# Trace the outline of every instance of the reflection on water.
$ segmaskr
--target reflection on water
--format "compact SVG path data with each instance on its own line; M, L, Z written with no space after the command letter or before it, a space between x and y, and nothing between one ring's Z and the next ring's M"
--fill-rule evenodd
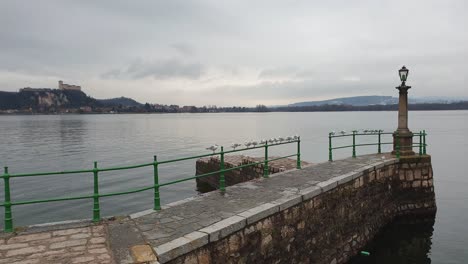
M435 215L420 217L418 216L399 218L385 227L363 250L370 252L370 256L358 256L351 260L348 264L427 264L431 263L430 254L431 250L435 219Z

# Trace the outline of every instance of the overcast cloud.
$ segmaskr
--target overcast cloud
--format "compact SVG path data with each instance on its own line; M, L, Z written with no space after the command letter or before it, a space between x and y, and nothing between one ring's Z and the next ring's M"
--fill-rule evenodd
M366 95L396 95L395 87L398 83L397 70L404 64L410 69L409 84L413 86L410 96L468 96L468 34L465 29L468 24L468 1L395 0L391 1L361 0L353 1L273 1L199 1L181 0L161 1L85 0L81 1L47 0L38 1L6 0L0 2L0 90L14 91L22 87L55 87L58 80L81 85L86 93L97 98L127 96L142 102L189 105L229 105L282 104L343 96Z

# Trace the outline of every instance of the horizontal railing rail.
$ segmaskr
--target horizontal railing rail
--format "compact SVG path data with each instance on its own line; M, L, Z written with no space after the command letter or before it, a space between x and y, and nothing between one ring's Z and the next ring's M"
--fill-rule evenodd
M382 153L382 146L387 145L393 145L394 142L382 142L382 136L391 135L395 137L395 154L397 158L400 158L401 145L399 133L395 132L393 133L389 132L385 132L382 130L363 130L363 132L355 129L352 133L348 133L344 131L338 133L334 132L330 132L328 136L329 138L329 161L333 161L333 150L343 149L348 148L352 148L352 157L356 157L356 151L357 147L370 146L377 146L377 153ZM421 155L425 155L427 146L426 141L427 132L424 130L417 133L412 133L413 138L415 137L419 137L419 141L412 144L411 148L416 147L419 149L418 154ZM333 138L342 138L344 137L352 137L352 144L348 145L338 146L333 146ZM376 136L377 138L375 143L363 143L357 144L355 139L359 136Z
M263 177L268 179L269 175L269 162L292 157L296 157L296 168L301 169L300 137L296 136L294 138L265 141L261 144L256 144L255 146L225 151L223 146L220 147L220 151L207 154L200 155L168 160L158 161L157 156L153 156L153 162L127 166L100 168L95 160L92 169L49 172L27 173L10 173L8 167L4 167L4 173L0 177L4 182L4 202L0 204L4 209L4 232L13 232L14 228L12 206L45 203L89 199L93 199L93 210L92 222L98 222L101 220L100 207L100 197L106 197L131 194L150 190L154 190L153 210L161 210L160 187L162 187L212 175L219 175L219 190L224 193L226 191L225 180L225 173L231 171L262 164L264 168ZM81 173L92 173L93 177L93 193L87 195L63 197L56 197L47 199L16 201L12 201L11 194L10 179L15 178L44 176L74 174L79 174ZM99 193L99 172L129 170L144 167L153 167L153 184L148 186L143 186L124 191L105 193ZM162 183L159 182L159 166L165 164L214 156L219 156L220 162L220 169L215 171ZM226 154L264 148L264 156L263 160L233 167L225 168L225 161L224 159ZM281 145L297 143L297 153L273 158L269 160L268 153L269 148Z

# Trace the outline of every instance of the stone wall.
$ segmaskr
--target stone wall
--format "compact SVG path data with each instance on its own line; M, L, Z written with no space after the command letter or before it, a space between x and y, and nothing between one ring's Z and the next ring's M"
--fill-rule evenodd
M267 207L258 208L229 220L229 224L221 229L220 225L199 230L209 235L209 242L169 261L174 264L185 263L316 263L336 264L345 263L361 249L384 226L398 216L409 216L415 214L434 214L436 210L433 182L433 175L430 156L416 156L389 163L385 162L377 166L372 166L322 182L307 190L302 191L300 196L286 200L278 207Z
M251 180L262 177L264 172L264 163L246 167L236 170L229 171L225 173L225 182L226 186L231 186L235 184ZM206 158L198 159L196 163L196 175L199 175L215 171L220 170L220 161L218 157L210 157ZM263 158L245 156L241 155L225 155L225 169L263 161ZM198 178L196 180L198 190L202 193L219 189L219 174L215 174L209 176ZM269 175L296 168L296 160L287 158L270 162L268 167ZM306 166L310 164L303 161L301 166ZM270 159L274 159L276 157L270 157Z

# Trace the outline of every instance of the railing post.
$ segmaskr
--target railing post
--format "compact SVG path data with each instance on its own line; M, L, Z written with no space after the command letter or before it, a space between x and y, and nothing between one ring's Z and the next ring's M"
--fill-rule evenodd
M93 198L94 202L93 207L93 222L95 222L95 223L100 221L100 214L99 195L98 175L97 161L94 161L94 167L93 171L94 179L94 191Z
M297 169L301 169L301 160L300 145L300 137L298 137L297 144L297 162L296 167Z
M357 131L353 130L353 138L352 153L352 157L355 158L356 156L356 142L355 140L356 136L356 132Z
M330 162L333 161L332 150L333 150L332 147L332 134L330 131L329 136L329 160Z
M158 166L157 157L155 154L154 159L153 167L154 171L154 210L161 210L160 202L159 183Z
M13 222L11 206L10 184L10 176L8 172L8 167L4 167L4 173L3 177L4 181L4 206L5 210L4 221L4 231L7 232L13 232Z
M381 130L378 130L378 154L381 154Z
M400 133L396 132L396 158L398 158L399 160L400 156L400 141L399 134Z
M420 131L419 134L419 156L423 155L422 154L422 131Z
M266 142L265 145L265 154L264 167L264 171L263 176L264 178L268 178L269 174L268 161L268 142Z
M225 168L224 157L224 150L223 146L221 146L220 161L220 175L219 182L220 190L223 194L225 191L225 176L224 172Z
M426 155L426 135L427 135L424 129L423 132L423 154Z

